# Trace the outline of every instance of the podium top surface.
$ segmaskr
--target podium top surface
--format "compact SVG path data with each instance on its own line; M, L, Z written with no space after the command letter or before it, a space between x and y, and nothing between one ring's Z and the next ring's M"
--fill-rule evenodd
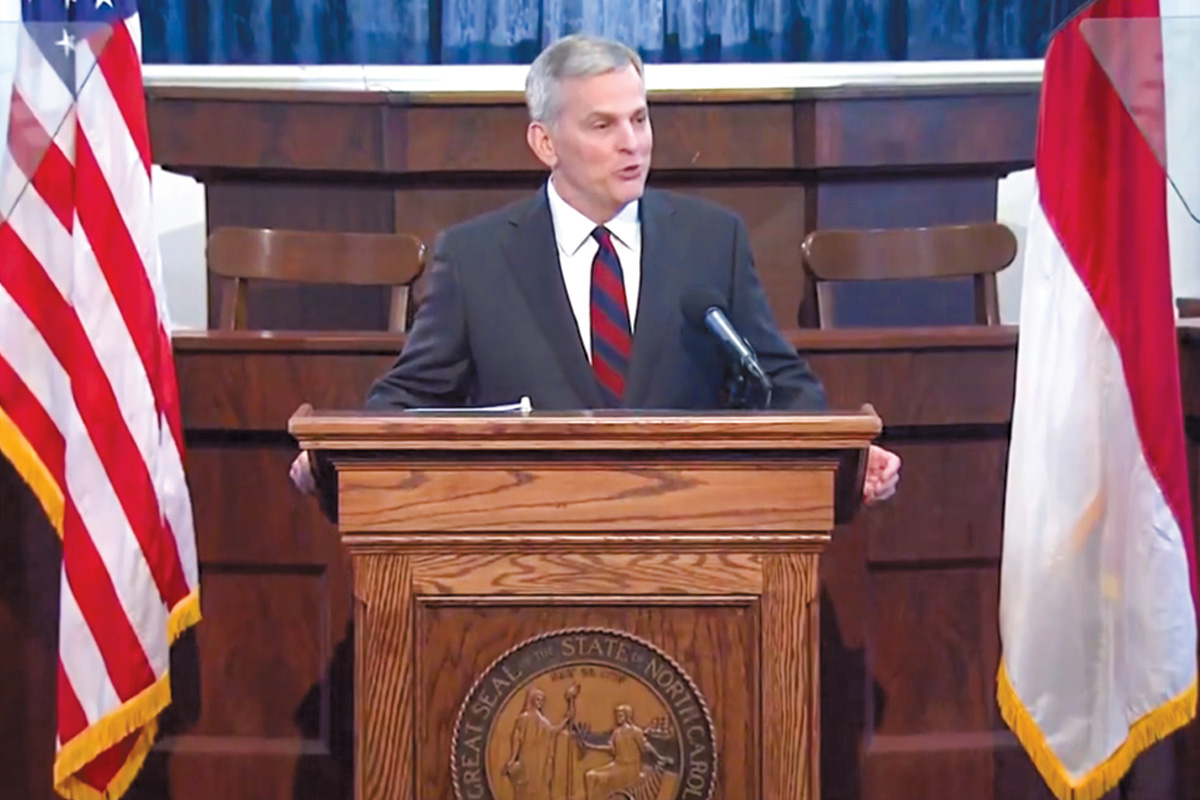
M690 412L607 411L500 413L464 410L374 412L366 411L315 411L305 405L290 418L288 428L303 449L324 450L556 450L638 450L657 449L690 450L736 449L741 450L810 450L855 449L866 447L882 430L882 422L870 406L858 411L800 412L746 412L730 411Z

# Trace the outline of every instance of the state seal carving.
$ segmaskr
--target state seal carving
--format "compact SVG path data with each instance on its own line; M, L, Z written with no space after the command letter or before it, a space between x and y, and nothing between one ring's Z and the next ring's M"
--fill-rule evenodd
M501 656L477 679L462 703L455 725L451 759L452 779L456 800L710 800L715 785L717 758L713 725L706 704L692 680L671 658L650 643L626 633L603 629L565 629L526 640Z

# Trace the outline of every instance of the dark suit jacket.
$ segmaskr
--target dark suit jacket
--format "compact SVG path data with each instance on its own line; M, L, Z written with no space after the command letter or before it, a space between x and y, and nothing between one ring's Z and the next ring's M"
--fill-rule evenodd
M428 292L416 314L407 342L394 366L370 390L366 403L372 408L506 404L528 395L535 410L575 410L601 407L604 403L579 335L562 280L548 199L544 188L535 196L446 230L436 245ZM825 407L824 389L776 327L755 272L745 226L732 212L692 197L647 188L641 202L642 236L641 282L624 406L632 409L693 410L720 408L729 363L713 336L686 323L681 308L681 298L692 285L712 289L726 300L731 322L754 349L775 386L772 407L813 410Z

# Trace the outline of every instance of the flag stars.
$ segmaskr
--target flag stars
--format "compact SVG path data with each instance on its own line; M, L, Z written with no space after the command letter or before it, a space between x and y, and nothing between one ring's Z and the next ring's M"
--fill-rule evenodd
M113 9L113 4L112 0L95 0L95 9L98 10L103 7L106 6ZM74 2L74 0L69 1Z
M66 29L63 29L62 36L59 41L55 42L55 46L63 48L64 57L68 55L76 48L76 40L74 36L70 35Z

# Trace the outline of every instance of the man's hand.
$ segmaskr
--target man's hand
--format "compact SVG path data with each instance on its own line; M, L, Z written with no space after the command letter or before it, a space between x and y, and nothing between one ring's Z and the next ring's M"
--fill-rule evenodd
M289 477L299 491L308 495L313 495L316 491L316 482L308 452L303 450L293 462L289 471Z
M869 448L863 492L863 501L865 505L870 506L886 500L895 494L899 480L901 460L896 454L877 446L873 445Z

